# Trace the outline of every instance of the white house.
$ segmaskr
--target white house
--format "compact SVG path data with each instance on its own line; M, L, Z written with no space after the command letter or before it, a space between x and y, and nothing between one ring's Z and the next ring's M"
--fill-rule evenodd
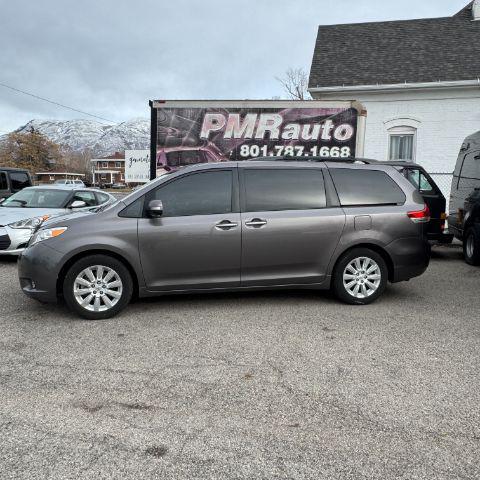
M364 157L382 160L412 160L421 164L430 172L445 193L449 194L451 177L461 144L465 137L480 129L480 0L476 0L452 17L399 21L323 26L319 27L309 80L309 91L314 99L358 100L366 107L367 115Z

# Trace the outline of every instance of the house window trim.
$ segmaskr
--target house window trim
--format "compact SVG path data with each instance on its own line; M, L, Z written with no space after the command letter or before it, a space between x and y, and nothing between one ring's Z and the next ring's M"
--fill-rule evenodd
M397 125L390 127L387 131L388 138L387 147L387 152L386 157L388 161L400 161L411 162L416 163L417 155L417 143L418 129L410 125ZM412 145L412 159L391 159L390 156L392 137L396 137L399 136L413 136Z

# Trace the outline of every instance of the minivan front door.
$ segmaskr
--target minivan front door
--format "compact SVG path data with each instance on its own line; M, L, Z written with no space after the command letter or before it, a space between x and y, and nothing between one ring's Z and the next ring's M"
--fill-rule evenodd
M328 207L326 198L324 177L321 168L258 168L241 168L242 202L242 263L241 286L289 285L300 285L322 283L326 277L329 263L340 238L345 222L345 215L341 207Z
M164 212L160 218L139 218L138 231L140 256L147 289L154 291L185 290L238 287L240 283L241 226L238 208L238 192L236 176L236 169L216 169L203 172L195 172L178 177L147 194L145 204L154 199L162 201Z

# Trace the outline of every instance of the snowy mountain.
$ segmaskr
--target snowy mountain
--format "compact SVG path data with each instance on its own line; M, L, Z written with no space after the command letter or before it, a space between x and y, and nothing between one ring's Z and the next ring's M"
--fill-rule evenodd
M30 131L32 128L41 133L57 144L68 147L74 151L92 150L94 155L100 157L130 149L148 149L150 144L150 123L148 119L139 118L113 125L106 125L94 120L68 120L64 121L54 120L33 120L14 131L20 133Z

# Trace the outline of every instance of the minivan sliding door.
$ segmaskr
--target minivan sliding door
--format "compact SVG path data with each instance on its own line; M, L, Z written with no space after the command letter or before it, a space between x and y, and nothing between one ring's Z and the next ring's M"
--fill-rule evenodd
M242 255L241 286L284 285L296 285L322 283L325 279L329 263L338 242L345 223L344 213L340 207L331 207L327 205L324 176L321 168L246 167L240 166L242 235Z

